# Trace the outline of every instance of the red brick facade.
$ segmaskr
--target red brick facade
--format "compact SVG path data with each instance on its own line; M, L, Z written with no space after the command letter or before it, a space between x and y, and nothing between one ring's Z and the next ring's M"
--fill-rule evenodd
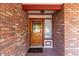
M64 15L65 29L64 27L65 31L64 29L65 33L65 55L72 55L70 56L75 55L73 56L77 55L75 56L79 55L79 4L74 3L72 4L64 4Z
M64 55L64 11L62 10L60 11L58 11L55 13L54 14L53 18L54 16L53 23L53 28L54 32L53 30L54 39L53 37L54 43L54 49L57 53L59 55Z
M0 55L17 55L15 56L21 55L25 55L27 50L28 44L28 43L27 39L25 39L27 36L27 32L26 34L27 30L27 20L26 15L27 17L26 13L22 10L22 5L20 4L0 4ZM27 42L27 46L26 44Z
M29 44L28 36L29 36L27 32L28 32L28 24L27 15L22 9L22 5L20 4L0 4L0 55L4 55L8 56L9 54L9 56L13 55L18 56L22 55L22 56L26 54L27 50L28 50ZM68 55L69 57L69 55L73 56L72 55L76 56L79 55L79 4L74 4L76 3L72 4L67 3L63 5L64 10L58 11L53 15L53 37L54 49L57 53L59 55Z
M55 13L54 18L54 23L53 21L54 25L54 47L57 52L58 55L63 55L74 56L78 56L79 54L79 4L75 3L67 3L63 5L64 10L62 11L58 11L60 12Z

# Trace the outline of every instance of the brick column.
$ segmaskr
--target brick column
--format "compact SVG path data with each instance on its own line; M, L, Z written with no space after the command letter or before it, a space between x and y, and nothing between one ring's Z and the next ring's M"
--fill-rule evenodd
M57 53L59 56L63 56L64 54L64 12L65 11L61 10L59 11L58 11L54 13L53 26L53 31L54 29L53 33L54 37L53 39L54 43L53 41L54 45L54 49Z
M66 3L68 4L64 4L64 15L65 29L65 55L69 55L67 56L71 55L69 56L75 55L73 56L77 55L76 56L78 55L79 57L79 4L72 3L74 4L70 3L72 4Z
M27 15L22 9L22 8L21 4L14 4L10 3L12 4L0 4L0 55L25 55L28 48L28 39L26 38L27 36L27 21L26 17L27 19Z

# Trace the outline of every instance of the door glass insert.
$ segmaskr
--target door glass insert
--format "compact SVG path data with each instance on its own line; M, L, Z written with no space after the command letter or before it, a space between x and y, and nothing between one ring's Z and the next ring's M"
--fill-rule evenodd
M33 32L40 32L41 30L41 22L39 21L34 21L33 20L32 25Z

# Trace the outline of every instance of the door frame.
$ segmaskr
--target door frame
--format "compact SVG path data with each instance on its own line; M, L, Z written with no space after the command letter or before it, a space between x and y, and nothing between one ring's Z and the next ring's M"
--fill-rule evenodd
M41 19L42 21L42 46L40 47L44 47L44 19L42 18L29 18L29 23L28 21L29 26L29 30L30 34L29 32L30 37L30 41L29 42L30 44L29 44L31 48L31 30L32 30L31 27L31 20L34 19Z

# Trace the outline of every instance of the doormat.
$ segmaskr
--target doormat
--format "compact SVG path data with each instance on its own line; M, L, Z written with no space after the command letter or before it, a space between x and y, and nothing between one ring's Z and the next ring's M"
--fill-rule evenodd
M41 48L29 48L28 53L42 53L43 51L43 49Z

